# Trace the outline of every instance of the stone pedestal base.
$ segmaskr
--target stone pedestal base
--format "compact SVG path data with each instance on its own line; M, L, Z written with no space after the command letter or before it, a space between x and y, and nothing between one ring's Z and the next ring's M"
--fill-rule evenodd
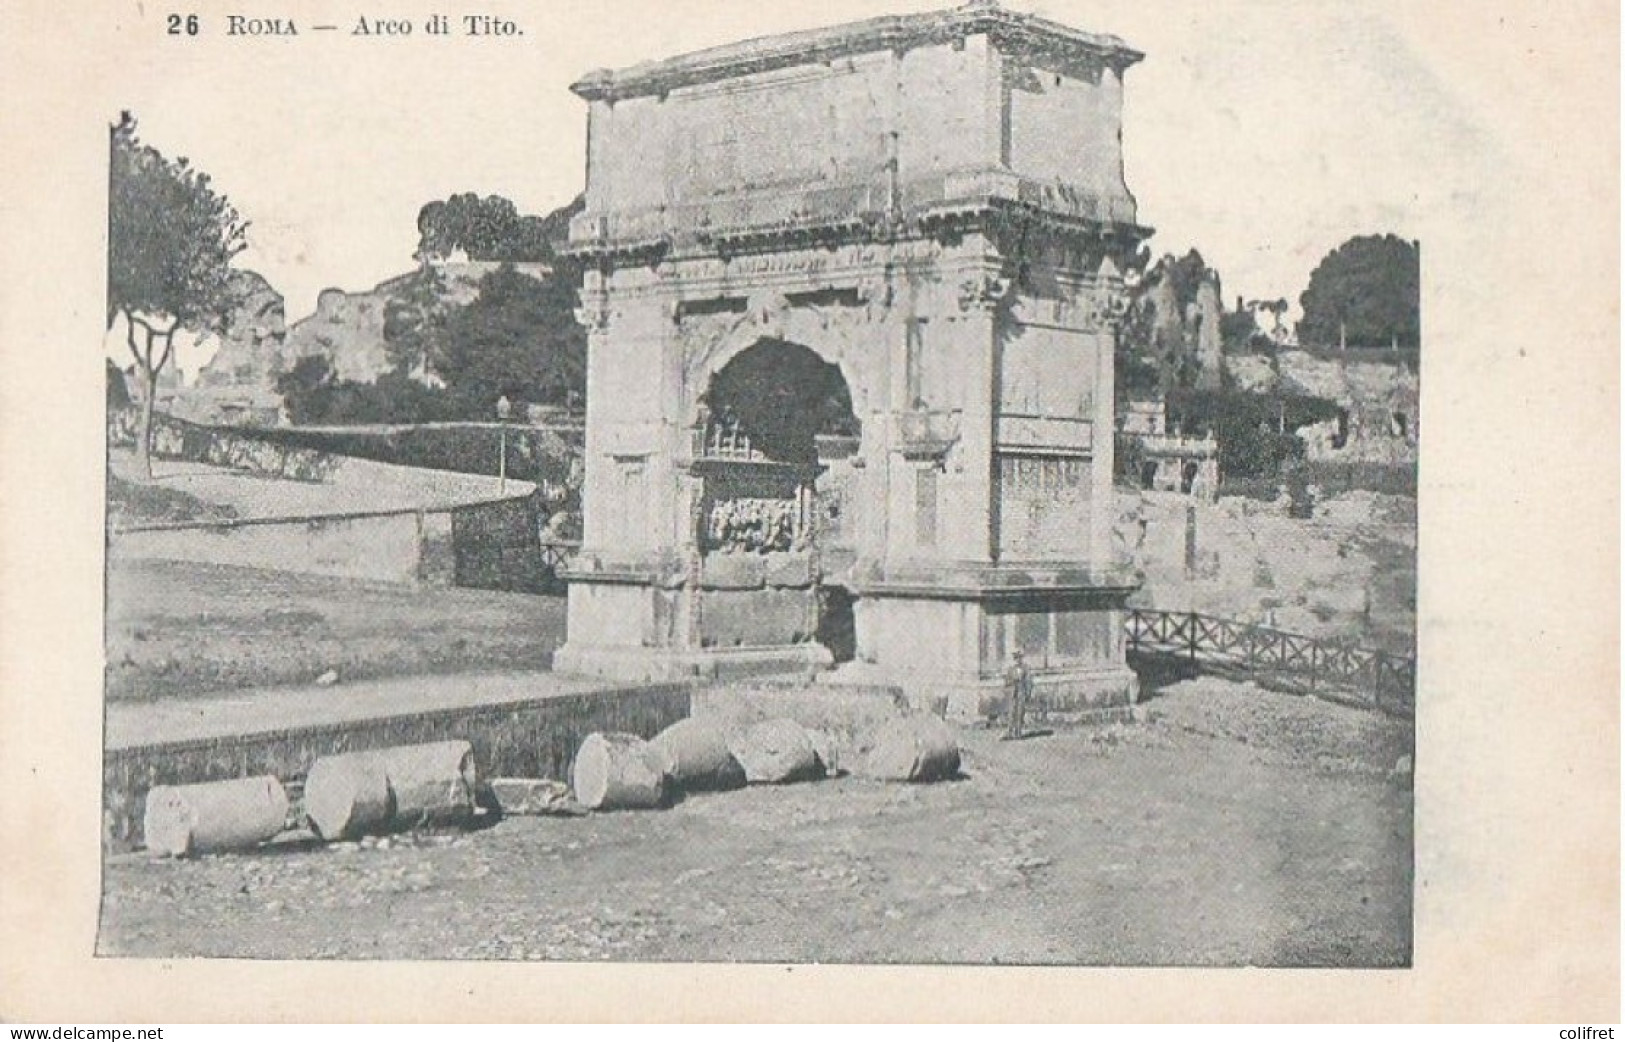
M1002 717L1007 710L1008 691L1002 679L946 671L892 670L870 663L849 663L819 676L819 683L830 686L891 686L902 690L912 709L938 715L959 723L971 723ZM1086 716L1098 710L1125 709L1137 703L1139 691L1138 676L1128 666L1109 666L1033 672L1033 704L1028 713Z
M1033 679L1033 712L1076 713L1133 705L1138 693L1138 678L1126 665L1123 632L1123 605L1133 585L1091 574L1083 566L1064 564L909 566L855 581L859 666L842 668L850 676L862 675L903 688L913 705L962 721L984 720L1005 712L1006 673L1019 652Z
M816 643L780 647L685 650L668 648L584 645L572 641L555 652L553 667L556 672L573 673L625 681L667 682L685 680L722 680L756 676L812 675L830 667L834 661L829 651Z
M830 651L813 639L818 624L817 593L805 568L797 575L781 560L777 573L770 570L775 558L742 555L706 559L712 585L700 586L697 598L680 562L652 560L618 566L594 562L592 567L568 573L568 639L553 657L555 670L629 681L670 681L774 675L806 675L828 668L834 662Z
M915 566L886 575L872 569L861 581L843 583L851 597L847 631L855 635L855 657L823 682L900 687L914 707L966 722L1001 715L1006 699L1006 674L1018 652L1033 678L1033 712L1078 713L1133 705L1139 684L1124 660L1123 602L1132 587L1090 576L1084 568L1062 565ZM712 585L685 587L686 577L669 570L581 570L569 575L569 642L555 654L555 669L627 681L709 680L772 675L810 677L834 664L830 651L813 637L823 629L816 586L775 585L772 576L727 575L708 562ZM724 561L738 569L754 558Z

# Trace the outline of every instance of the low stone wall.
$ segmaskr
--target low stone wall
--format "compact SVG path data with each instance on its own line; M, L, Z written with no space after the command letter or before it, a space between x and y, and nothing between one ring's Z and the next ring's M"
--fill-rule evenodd
M345 458L310 449L285 447L254 438L251 431L238 431L204 426L159 413L153 416L152 452L156 458L179 459L231 467L266 476L308 482L328 482L345 462ZM139 427L139 409L131 408L107 413L107 442L109 446L134 447Z
M486 476L376 461L307 447L286 445L267 439L255 430L204 426L159 413L153 417L153 457L203 463L281 480L357 488L383 487L398 495L414 495L427 502L446 503L489 498L491 479ZM108 414L108 446L131 447L135 445L138 420L137 409L128 409ZM509 481L522 494L534 489L530 482Z
M178 560L387 582L448 586L456 582L452 510L333 515L309 518L244 520L136 527L114 533L109 554L120 558Z
M288 783L299 783L317 758L343 752L454 739L471 742L481 775L569 779L575 753L585 736L595 731L619 731L648 738L690 714L691 694L686 684L651 684L545 697L529 701L459 708L218 739L159 743L105 751L104 758L104 839L117 850L138 846L146 793L154 786L273 775Z
M341 514L293 518L244 519L130 527L113 533L110 552L114 557L190 561L386 582L534 592L544 592L550 576L537 541L534 505L528 498L435 509Z
M537 508L528 483L514 482L518 495L491 500L489 478L409 467L279 445L257 439L252 432L206 427L161 415L154 417L154 455L227 467L259 476L364 489L385 487L396 500L420 498L433 505L417 508L131 526L112 532L112 553L137 558L183 560L389 582L547 593L556 584L539 545ZM134 444L137 417L134 409L108 415L109 444Z

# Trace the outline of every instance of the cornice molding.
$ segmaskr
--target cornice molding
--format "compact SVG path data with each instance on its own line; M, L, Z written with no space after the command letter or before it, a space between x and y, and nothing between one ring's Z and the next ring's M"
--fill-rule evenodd
M594 69L571 86L572 91L587 100L612 102L637 96L659 96L684 87L796 66L830 62L851 56L888 50L899 53L921 46L956 42L985 33L997 46L1034 49L1064 58L1100 62L1120 72L1145 57L1116 36L1086 32L1034 15L1007 10L985 0L974 0L960 7L913 15L889 16L813 30L754 39L616 70Z

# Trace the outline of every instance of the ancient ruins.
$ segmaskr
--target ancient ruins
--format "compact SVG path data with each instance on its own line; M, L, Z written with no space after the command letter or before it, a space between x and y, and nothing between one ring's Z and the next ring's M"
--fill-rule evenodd
M1148 234L1124 180L1120 136L1124 73L1144 56L1117 40L976 1L962 7L749 41L583 78L572 89L589 103L587 206L571 225L570 251L585 263L580 316L590 333L584 549L569 570L569 637L556 668L628 679L818 671L826 681L891 682L964 718L986 709L1017 650L1051 705L1114 705L1133 700L1137 682L1124 661L1121 610L1132 587L1111 561L1114 343L1125 300L1120 273Z

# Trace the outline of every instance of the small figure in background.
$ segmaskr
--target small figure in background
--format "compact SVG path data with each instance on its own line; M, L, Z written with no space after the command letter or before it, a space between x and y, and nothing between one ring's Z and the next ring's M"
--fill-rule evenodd
M1017 649L1012 656L1012 661L1005 675L1008 711L1006 739L1019 739L1025 736L1025 715L1032 691L1032 674L1025 664L1023 653Z

